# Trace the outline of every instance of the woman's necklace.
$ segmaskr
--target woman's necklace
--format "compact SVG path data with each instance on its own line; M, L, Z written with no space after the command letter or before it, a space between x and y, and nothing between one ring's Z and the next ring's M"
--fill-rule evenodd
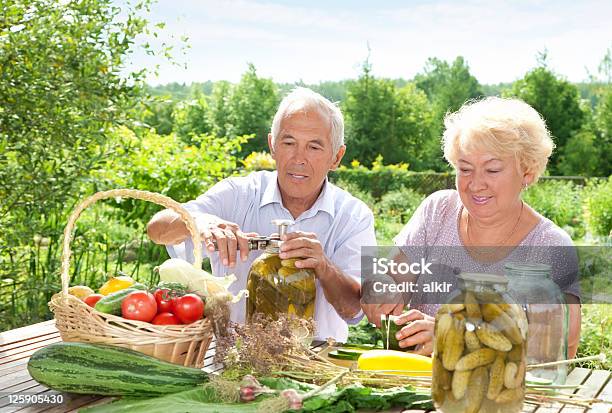
M518 227L522 217L522 215L524 208L524 203L521 199L521 210L519 214L519 216L512 230L503 242L497 246L505 246L508 241L509 241L516 231ZM470 237L469 230L470 213L467 211L466 229L466 233L468 242L468 244L472 244Z

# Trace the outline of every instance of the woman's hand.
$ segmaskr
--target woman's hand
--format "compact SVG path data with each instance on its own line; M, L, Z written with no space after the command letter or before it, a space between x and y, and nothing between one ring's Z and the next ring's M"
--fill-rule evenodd
M401 315L396 321L396 325L405 325L401 330L397 332L396 337L399 341L399 346L403 348L418 345L413 353L429 356L433 353L433 339L435 322L434 318L414 309L412 309Z

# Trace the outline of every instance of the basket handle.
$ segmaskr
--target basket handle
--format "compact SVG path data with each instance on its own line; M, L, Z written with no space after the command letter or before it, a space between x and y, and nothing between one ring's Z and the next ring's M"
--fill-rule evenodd
M194 246L194 267L200 270L202 261L201 240L200 234L193 218L181 204L169 197L159 194L147 191L128 189L117 189L99 192L87 198L78 205L71 214L64 230L61 264L61 275L62 293L67 296L70 278L69 270L70 266L70 260L72 253L70 246L73 236L73 231L77 220L83 211L88 207L99 200L118 197L127 198L131 198L151 202L165 207L172 210L177 213L185 224L191 236Z

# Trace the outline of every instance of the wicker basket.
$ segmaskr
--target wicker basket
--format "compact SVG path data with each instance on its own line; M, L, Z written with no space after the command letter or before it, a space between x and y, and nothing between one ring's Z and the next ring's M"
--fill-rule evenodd
M125 189L119 189L97 193L83 201L72 213L64 230L61 270L62 291L52 297L49 305L55 316L57 327L64 341L106 344L132 349L172 363L201 368L203 366L204 356L213 337L213 329L208 317L188 325L155 325L141 321L129 320L114 315L102 313L90 307L78 298L68 294L71 250L70 246L76 221L84 209L99 200L118 197L131 198L152 202L173 210L179 214L186 225L192 237L194 246L194 266L201 269L201 238L192 217L179 203L163 195L144 191Z

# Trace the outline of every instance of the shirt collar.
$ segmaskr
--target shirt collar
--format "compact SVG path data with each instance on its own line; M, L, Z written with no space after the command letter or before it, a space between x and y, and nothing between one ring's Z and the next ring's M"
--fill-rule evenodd
M319 211L327 212L334 219L335 212L333 194L333 187L326 176L323 186L323 188L319 196L311 208L303 213L300 217L303 218L309 218L315 215ZM266 186L260 202L260 208L272 203L277 203L283 206L282 199L277 179L278 179L277 173L275 170Z

